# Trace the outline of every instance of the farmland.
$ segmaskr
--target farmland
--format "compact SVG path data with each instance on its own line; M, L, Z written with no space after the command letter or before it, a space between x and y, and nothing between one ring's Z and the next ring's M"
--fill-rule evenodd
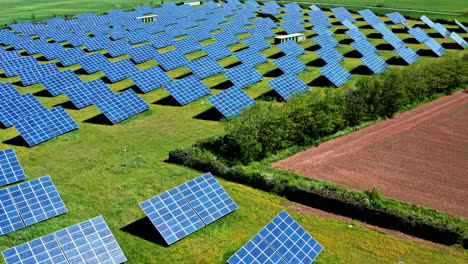
M451 96L445 97L387 120L379 122L343 137L332 140L273 164L275 168L291 170L296 173L324 181L341 185L352 189L361 190L371 189L376 187L382 190L384 196L412 203L444 212L464 217L468 215L464 202L467 183L463 175L468 169L464 161L464 148L466 150L468 139L464 133L467 124L466 115L468 98L465 92L459 92Z
M65 95L51 97L40 83L24 87L18 77L7 78L1 74L0 81L13 83L22 94L31 93L47 108L62 106L80 125L79 129L31 148L27 147L14 128L2 128L0 132L1 149L14 147L29 179L50 175L69 210L66 214L0 237L0 251L99 215L103 215L127 257L129 263L223 263L275 215L283 209L289 212L326 248L314 263L395 263L403 261L409 263L465 263L467 258L466 251L455 246L451 247L418 244L404 238L398 238L363 227L349 219L345 221L332 219L304 211L296 211L284 198L224 180L219 181L241 208L169 247L163 245L154 228L138 205L142 201L204 173L165 162L171 150L185 147L211 136L224 135L223 123L207 118L205 114L214 108L204 97L185 106L172 104L167 91L161 88L139 96L151 106L150 110L112 126L104 124L101 112L94 106L77 110ZM329 83L315 80L321 77L318 71L322 62L314 51L317 45L310 38L300 44L308 51L300 58L309 68L297 75L312 89L327 90ZM250 96L258 101L263 101L262 95L272 90L266 82L275 78L276 66L271 62L281 51L275 46L261 51L270 60L254 68L264 76L264 80L245 89ZM348 81L351 85L361 78L369 78L370 74L359 70L363 66L343 32L345 26L335 25L330 29L337 31L336 40L343 43L338 49L346 58L341 64L355 75ZM408 45L422 55L421 61L434 61L463 56L466 52L455 47L452 40L439 38L431 28L430 33L448 49L441 59L429 55L425 45L408 41ZM378 37L374 29L365 28L365 22L360 21L355 24L364 27L363 33L373 35L370 42L379 48L378 55L389 62L391 68L403 68L386 42ZM202 80L214 93L221 92L227 79L223 74L217 74ZM82 80L89 81L106 77L101 71L87 75L78 64L67 67L60 67L61 72L68 69L77 73ZM106 84L116 93L129 89L137 90L130 78L118 82ZM172 79L177 80L191 72L184 66L167 72ZM218 61L225 69L239 62L233 55ZM82 12L101 11L93 3L81 2ZM401 25L389 25L403 39L410 38ZM154 59L136 66L141 70L159 65ZM201 50L186 55L192 60L205 55ZM233 52L245 48L246 44L240 43L229 47ZM50 62L40 54L35 54L36 58L42 63ZM109 60L117 61L131 57L124 55ZM213 43L214 39L203 40L202 45ZM125 8L131 6L114 1L111 5L120 4ZM309 37L314 34L309 28L305 34ZM243 39L251 35L247 33L238 36ZM159 49L162 53L174 47ZM409 21L413 26L421 22ZM7 2L12 5L20 7L20 4ZM116 8L105 6L102 10ZM105 50L99 50L104 54L108 55ZM69 48L70 43L62 43ZM52 62L60 63L56 58ZM455 25L448 25L451 30ZM277 28L276 33L282 32Z

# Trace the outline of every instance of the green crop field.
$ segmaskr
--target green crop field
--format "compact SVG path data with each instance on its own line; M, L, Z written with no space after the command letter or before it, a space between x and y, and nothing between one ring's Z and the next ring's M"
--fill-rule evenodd
M145 215L137 204L156 195L204 173L165 162L170 150L187 146L207 137L223 134L223 122L195 118L212 107L205 97L182 107L164 103L169 94L162 88L140 96L151 105L151 109L116 125L111 126L102 124L97 116L101 113L93 106L78 110L69 107L68 98L63 95L51 97L43 93L44 88L40 84L24 87L18 85L19 77L5 78L0 77L0 81L13 83L23 93L31 92L48 108L61 104L80 125L79 129L31 148L23 147L14 128L0 129L0 148L5 149L13 146L25 170L29 180L46 175L50 175L70 212L65 214L0 237L0 251L9 248L99 215L103 215L131 264L158 263L167 264L200 263L223 263L280 211L285 209L326 248L314 263L322 264L353 263L427 263L464 263L468 261L467 251L455 246L450 247L415 243L407 239L390 236L383 232L361 227L358 223L336 220L299 211L283 198L244 186L219 179L219 181L240 207L238 210L194 233L169 247L164 246L157 237L155 228L144 219ZM319 75L318 56L312 51L316 45L312 39L300 44L309 51L299 58L310 67L298 76L313 89L332 89L318 86L313 82ZM270 61L255 67L266 79L245 89L251 97L256 98L271 90L266 81L273 79L271 73L275 68L271 58L280 51L273 47L262 51ZM117 3L123 8L139 4L139 1L114 1L106 7L97 7L109 0L98 2L85 1L76 2L77 9L66 7L56 14L72 9L76 13L113 9ZM46 1L8 1L5 9L2 5L1 13L6 12L15 17L25 6L39 15L41 10L45 10ZM345 35L337 34L336 39L344 43L338 48L346 57L342 64L347 70L361 73L356 68L363 64L353 55L352 46L346 44ZM454 42L448 39L435 38L449 47L442 59L424 55L419 61L439 60L452 56L462 56L468 52L452 48ZM387 49L384 39L372 38L371 43L382 49L377 52L385 60L397 56L394 52ZM227 80L221 73L203 80L215 93L220 92L220 85ZM118 92L133 86L133 82L127 79L108 86L114 91ZM189 72L185 66L167 72L175 80ZM104 77L102 71L89 75L80 73L80 77L86 81ZM233 55L220 61L221 65L225 67L238 61ZM141 70L157 65L154 60L137 65ZM191 60L203 56L203 51L187 54ZM353 74L350 84L360 78L367 78L367 75ZM414 50L425 49L425 45L409 43ZM80 66L61 67L61 70L79 70ZM230 46L233 51L242 48L244 43ZM376 33L374 29L362 29L365 34ZM407 33L397 33L404 39L409 38ZM129 56L122 56L111 60L121 60ZM313 32L309 29L305 35L310 36ZM401 25L392 26L396 29L402 29ZM334 31L344 26L333 26ZM250 34L243 34L238 37L245 38ZM366 24L359 20L357 26ZM201 42L205 45L213 40ZM40 57L42 63L49 62ZM390 67L404 67L396 64Z

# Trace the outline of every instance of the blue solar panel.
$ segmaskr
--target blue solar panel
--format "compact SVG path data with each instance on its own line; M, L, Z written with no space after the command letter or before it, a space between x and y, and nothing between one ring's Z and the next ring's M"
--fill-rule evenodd
M352 23L347 20L343 20L345 21L341 21L343 25L347 27L347 28L351 30L352 29L358 30L358 28Z
M450 35L451 38L459 45L464 49L467 47L467 42L461 37L456 33L454 32L453 31Z
M120 93L109 96L103 96L94 99L94 103L99 110L114 124L118 123L128 118L146 110L151 107L132 90L131 90L126 90Z
M350 79L352 75L347 71L342 66L337 63L332 63L334 64L329 64L318 70L336 86L339 87L349 79Z
M254 49L258 51L264 50L265 49L271 47L271 44L262 37L260 36L251 36L253 37L249 37L242 40L249 48Z
M429 35L420 28L419 27L415 27L408 30L408 33L412 36L420 43L422 43L426 41L430 38Z
M58 72L59 70L55 63L49 63L45 64L42 64L26 68L22 68L19 72L18 70L18 75L21 79L22 83L27 86L30 85L37 83L46 76L51 75L52 75Z
M28 226L65 213L68 211L60 196L51 180L49 176L39 178L7 188L26 226Z
M141 203L140 206L146 214L168 245L170 245L188 235L205 226L205 225L180 192L175 188L154 197Z
M146 93L155 89L161 87L170 83L173 81L167 74L158 67L153 67L142 71L136 72L130 75L130 79L139 87L142 92Z
M434 26L434 22L426 16L424 15L420 17L420 21L421 20L427 25L432 28Z
M456 25L458 25L463 31L468 32L468 30L466 26L464 24L457 20L455 20Z
M254 68L244 65L238 65L223 72L226 77L233 83L234 83L236 87L241 89L247 86L260 81L263 79L263 76L257 72Z
M343 7L339 7L330 9L334 14L334 16L340 21L348 20L349 22L354 23L356 22L352 15L348 10Z
M306 31L306 30L300 23L296 22L287 22L279 24L280 28L281 26L287 34L291 34L300 33Z
M182 106L204 96L210 93L211 91L206 85L193 75L186 77L170 84L165 87L165 88Z
M156 59L158 63L162 66L164 70L168 71L179 67L187 64L190 61L184 55L183 53L178 50L172 50L167 52L159 54Z
M344 60L344 56L339 52L335 49L330 47L325 47L316 51L316 52L323 60L329 64L330 63L337 63L343 60Z
M430 38L423 43L432 50L437 56L441 56L445 51L445 48L441 45L435 40L432 38Z
M83 82L67 88L65 91L65 93L72 103L79 109L93 104L96 99L102 96L110 96L114 95L113 91L100 79L96 79L89 82Z
M173 46L178 50L184 54L186 54L191 53L196 51L201 50L202 46L193 38L192 37L188 37L183 39L177 40L173 43Z
M236 35L230 32L223 32L213 35L213 39L214 37L217 41L222 43L227 46L238 43L240 40L240 39L236 37Z
M99 216L81 223L61 230L54 233L65 255L70 263L100 263L119 264L124 262L127 260L124 254L102 216Z
M56 57L60 62L63 66L70 66L76 63L78 59L87 56L87 54L84 50L79 47L69 49L60 53L56 54Z
M16 155L13 148L8 148L10 149L0 150L0 186L9 184L26 179L26 176Z
M339 42L337 41L332 37L328 35L319 35L312 38L319 46L324 47L329 47L333 48L339 46Z
M357 12L363 17L367 17L376 16L375 13L374 13L370 10L368 9L364 9L366 10L361 10Z
M359 39L358 41L354 41L354 42L350 44L359 52L363 55L364 55L377 52L377 48L374 47L370 42L365 39Z
M277 45L278 48L282 50L281 51L287 55L296 56L298 56L305 53L305 51L300 45L295 42L291 40L288 40Z
M43 106L39 100L35 98L32 94L29 93L22 95L5 99L0 102L0 120L4 125L5 127L9 127L14 124L14 122L20 119L38 112L46 111L47 109Z
M136 63L142 63L152 59L156 59L158 56L158 52L152 45L148 44L147 45L137 46L139 47L134 47L128 50L127 51L127 52Z
M232 51L223 44L220 42L216 42L202 47L202 50L211 58L215 60L219 60L228 56L232 55Z
M437 23L433 25L433 27L442 37L446 37L450 35L450 31L447 30L442 24L438 23Z
M303 71L307 69L307 67L304 63L294 56L288 55L283 57L282 57L273 61L273 62L282 72L292 74L296 74Z
M204 223L206 225L211 223L237 209L238 207L210 172L185 183L177 187L178 191L181 193Z
M285 74L272 80L268 81L268 83L284 100L289 100L309 90L308 86L301 80L296 76L292 74Z
M199 79L203 79L210 76L220 72L224 70L225 69L216 62L216 61L209 57L205 57L207 56L191 61L186 65Z
M228 119L232 119L234 117L238 115L244 110L256 104L254 100L248 96L245 92L240 89L236 87L232 87L208 98L209 102Z
M33 57L31 56L27 56L29 57L25 57L15 58L10 60L0 61L0 69L2 69L6 77L12 77L16 75L21 69L25 68L30 67L33 65L39 65L38 61Z
M111 54L111 57L116 57L124 55L128 53L127 51L133 48L133 46L125 40L123 39L114 42L111 44L105 45L104 47L107 51L110 56Z
M128 78L132 73L139 71L139 68L134 65L129 59L126 59L122 60L105 65L103 65L102 71L110 81L114 83L115 82Z
M382 59L377 55L374 53L367 53L369 54L365 54L365 56L360 59L367 67L375 73L378 74L384 71L389 65Z
M406 45L398 36L393 33L387 33L389 34L384 34L383 37L386 41L396 49L398 49L402 47L405 47Z
M12 198L9 193L7 189L2 189L0 192L0 235L2 235L16 230L25 227L23 222L18 211L15 206Z
M78 128L78 124L74 121L68 113L60 107L56 107L47 111L37 113L15 121L14 126L25 140L29 146L33 146L60 135L75 129Z
M246 244L230 258L228 259L228 263L232 264L265 263L309 263L313 262L323 249L321 245L301 226L286 212L284 210L277 216Z
M4 100L9 99L15 97L21 96L20 92L10 83L1 83L0 81L0 100ZM0 115L1 117L1 113Z
M312 11L322 10L320 8L315 5L311 5L310 7L309 5L309 9L314 10Z
M405 22L408 20L405 17L398 12L393 12L385 15L395 24L399 24L403 22Z
M407 47L402 47L398 49L395 49L395 52L404 60L409 64L413 64L415 62L419 59L419 55L411 49Z
M242 63L243 64L252 67L268 61L268 59L260 52L254 49L249 48L241 51L237 52L234 54Z
M26 264L30 263L67 264L69 263L66 258L53 234L50 234L39 238L6 250L2 252L7 264Z
M172 36L165 32L159 34L151 36L149 39L150 43L156 48L161 48L172 45L174 42L174 40Z
M70 87L84 82L71 70L67 70L53 75L47 76L43 79L40 80L40 83L54 96L56 96L63 93Z

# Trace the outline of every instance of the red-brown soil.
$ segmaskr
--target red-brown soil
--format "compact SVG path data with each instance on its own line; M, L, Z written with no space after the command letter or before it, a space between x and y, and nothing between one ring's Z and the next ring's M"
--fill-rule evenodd
M451 214L464 217L468 217L468 169L468 94L461 91L452 95L444 97L388 119L377 123L342 137L337 138L273 164L273 167L290 171L312 178L340 185L357 190L363 190L378 187L384 196L434 209Z

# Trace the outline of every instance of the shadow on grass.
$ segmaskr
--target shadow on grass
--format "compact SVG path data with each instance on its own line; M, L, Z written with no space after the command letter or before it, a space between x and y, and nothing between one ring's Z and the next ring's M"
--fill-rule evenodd
M22 136L16 136L16 137L3 141L2 143L9 145L24 147L29 147L28 143L26 142Z
M373 71L368 68L368 67L364 65L361 65L355 68L350 72L351 74L368 75L372 75L373 73Z
M83 122L92 124L103 125L112 125L112 122L102 113L93 117L83 121Z
M393 57L391 58L386 61L388 63L386 64L392 65L407 66L408 64L405 60L400 57Z
M34 96L43 97L55 97L46 89L39 91L33 94Z
M307 84L308 86L325 87L335 87L335 85L329 80L324 76L322 75Z
M417 53L419 56L434 57L438 57L436 53L431 50L427 49L421 49L417 51Z
M281 102L285 102L285 100L273 89L261 95L254 99L257 100L270 102L272 101Z
M307 62L307 66L318 67L322 67L326 65L327 64L323 59L319 58L317 59L316 59L308 63Z
M410 44L420 44L415 38L409 37L411 38L407 38L403 40L405 43Z
M353 41L354 43L354 40L350 38L346 38L348 39L343 39L338 42L342 45L350 45Z
M170 95L157 101L152 104L155 104L169 106L183 106L172 96Z
M168 246L164 239L154 226L148 217L144 217L120 229L122 231L141 238L153 243L166 247Z
M234 86L234 82L233 84L230 80L226 80L228 81L225 81L221 83L215 85L215 86L209 88L214 89L225 90L233 86Z
M442 46L446 49L452 49L459 50L463 50L463 49L459 44L455 43L443 43Z
M222 113L214 107L212 107L207 110L193 117L193 118L202 120L211 121L219 121L224 117Z
M264 74L262 75L265 77L274 77L272 78L278 77L284 74L284 72L280 70L282 69L276 68L278 69L275 69Z
M280 58L284 56L285 56L287 55L283 52L281 51L268 57L270 59L276 59Z
M353 50L343 55L346 57L349 58L362 58L363 56L360 52L356 50Z
M60 106L66 109L77 110L79 109L77 108L70 100L59 104L54 105L54 107Z

